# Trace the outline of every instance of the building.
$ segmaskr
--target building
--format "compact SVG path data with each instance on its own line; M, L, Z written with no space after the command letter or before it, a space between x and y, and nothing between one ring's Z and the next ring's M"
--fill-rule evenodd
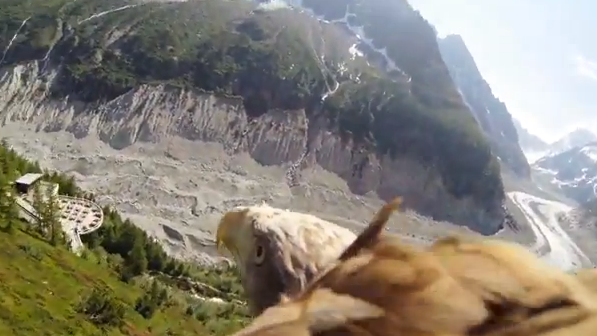
M46 199L49 194L56 196L58 195L59 188L58 184L42 181L43 174L33 173L29 173L22 176L14 182L15 188L20 195L30 202L33 202L34 197L33 197L35 188L38 187L43 196L42 199Z
M15 189L21 194L28 194L32 188L43 176L43 174L33 173L29 173L22 176L18 179L15 182Z

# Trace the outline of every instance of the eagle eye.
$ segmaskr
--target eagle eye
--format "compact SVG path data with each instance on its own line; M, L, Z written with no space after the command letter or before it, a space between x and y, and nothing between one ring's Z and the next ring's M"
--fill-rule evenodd
M260 265L262 264L265 258L265 250L263 246L259 244L257 244L255 250L255 264Z

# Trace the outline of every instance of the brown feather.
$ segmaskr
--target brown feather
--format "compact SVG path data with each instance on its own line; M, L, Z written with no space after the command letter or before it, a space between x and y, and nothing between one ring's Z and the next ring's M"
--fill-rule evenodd
M575 275L578 280L590 290L596 293L597 293L597 269L580 269Z
M502 241L455 237L441 239L427 249L419 249L405 245L396 237L380 235L393 206L388 205L381 210L368 228L345 251L337 264L316 279L303 292L279 305L270 308L249 327L252 336L277 335L362 336L597 336L597 294L584 283L592 281L595 273L567 274L546 264L520 246ZM276 334L271 333L272 323L278 328L285 327Z
M363 250L371 247L376 243L377 243L382 233L384 228L392 213L397 210L402 202L402 199L398 197L391 202L382 207L362 233L357 236L354 242L346 248L339 258L340 261L346 260L354 256Z

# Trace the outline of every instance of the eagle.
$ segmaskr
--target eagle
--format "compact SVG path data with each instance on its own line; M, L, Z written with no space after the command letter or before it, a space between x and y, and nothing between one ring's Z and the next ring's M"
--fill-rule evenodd
M392 202L383 207L366 229L362 232L300 292L286 297L278 303L265 309L252 323L233 336L535 336L597 336L597 294L591 284L595 278L595 272L589 270L575 274L566 273L544 262L520 245L504 241L474 237L447 236L424 248L405 245L397 236L381 234L384 226L398 202Z
M219 222L216 235L217 248L224 254L226 250L230 253L239 269L242 285L252 314L257 315L267 308L279 302L283 298L302 291L308 283L330 263L337 259L346 247L350 245L357 236L347 229L309 214L275 208L265 203L260 205L242 206L234 208L223 215Z

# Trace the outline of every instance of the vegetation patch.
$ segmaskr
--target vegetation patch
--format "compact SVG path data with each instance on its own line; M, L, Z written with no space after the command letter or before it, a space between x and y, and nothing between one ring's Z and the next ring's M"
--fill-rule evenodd
M36 225L20 221L14 201L15 194L8 182L25 173L42 171L37 164L26 160L2 143L0 152L0 270L0 335L170 335L227 335L245 325L250 319L241 297L241 288L235 269L230 267L207 268L178 261L168 256L161 247L130 221L122 220L116 212L108 209L104 227L83 239L88 247L80 258L69 251L64 240L52 240L51 231L40 231ZM45 179L59 184L61 191L73 196L94 197L82 192L71 179L61 174L45 172Z

